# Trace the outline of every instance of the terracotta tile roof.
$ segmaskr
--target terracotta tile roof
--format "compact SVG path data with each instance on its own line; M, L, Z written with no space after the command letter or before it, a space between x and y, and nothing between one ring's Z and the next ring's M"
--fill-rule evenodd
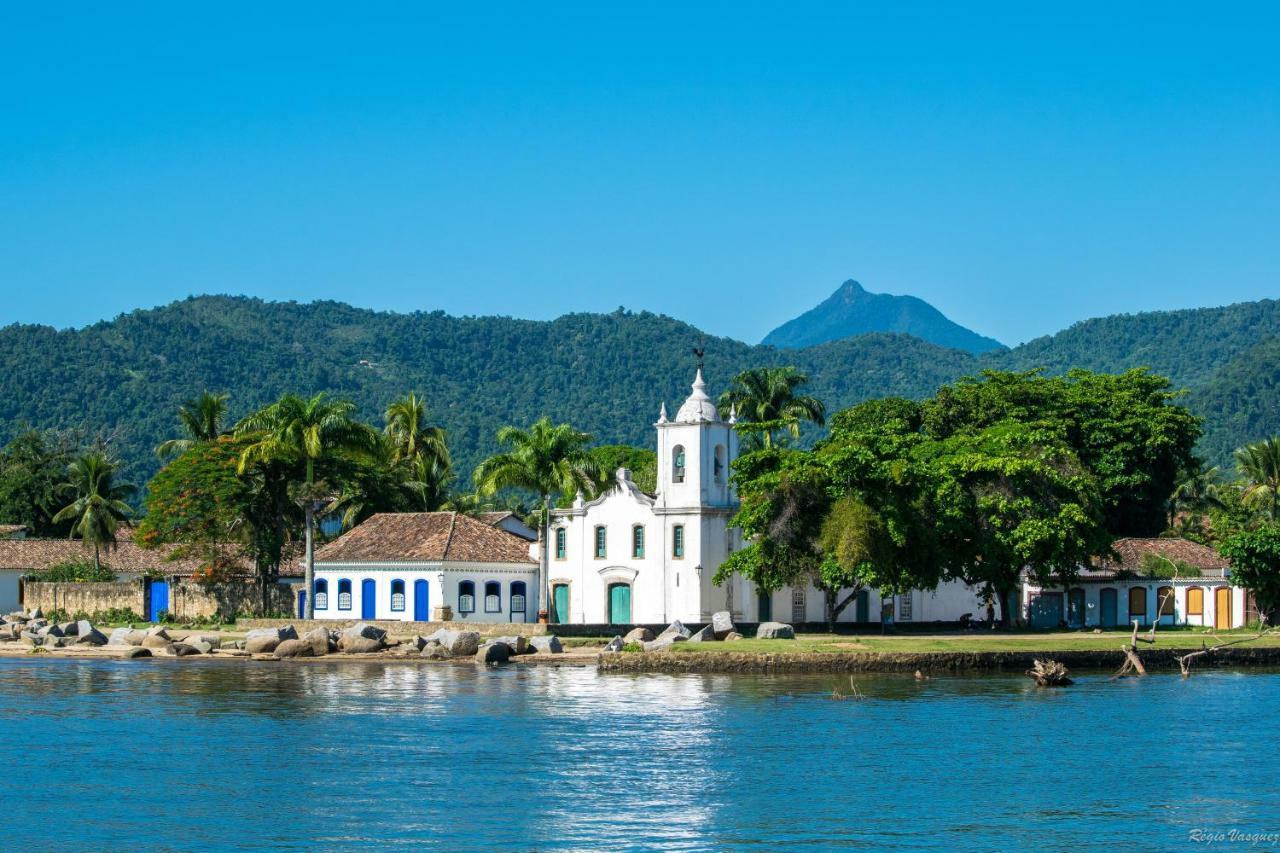
M504 563L532 563L528 541L484 522L456 512L429 513L385 513L372 516L317 552L315 560L329 562L440 561Z
M1115 541L1112 546L1120 559L1104 559L1099 566L1106 571L1125 570L1140 573L1142 569L1141 561L1145 554L1155 554L1170 560L1182 562L1202 570L1221 570L1229 568L1229 563L1212 548L1189 540L1178 538L1123 538Z
M484 512L479 514L479 519L487 524L496 525L507 518L512 517L513 513L509 511L494 511L490 512Z

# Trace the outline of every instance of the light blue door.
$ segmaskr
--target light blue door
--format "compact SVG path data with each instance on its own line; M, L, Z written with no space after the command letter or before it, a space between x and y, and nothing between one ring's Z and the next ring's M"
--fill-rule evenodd
M1103 627L1116 627L1118 623L1117 610L1117 591L1113 588L1103 588L1100 593L1101 623Z
M150 592L149 601L149 619L153 622L159 622L161 618L170 609L170 587L168 581L158 580L152 580L149 585Z
M429 594L428 581L421 579L414 581L414 621L429 621Z
M363 619L372 619L376 618L376 582L372 579L364 579L361 586L362 594L362 604L361 615Z

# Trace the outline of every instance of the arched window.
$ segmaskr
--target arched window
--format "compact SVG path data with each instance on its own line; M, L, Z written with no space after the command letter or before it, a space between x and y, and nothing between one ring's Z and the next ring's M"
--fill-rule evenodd
M393 611L404 611L406 607L405 582L400 579L394 579L391 583L391 605L390 609Z
M462 614L475 612L475 586L473 581L460 581L458 588L458 612Z
M725 449L723 445L717 445L714 450L713 463L713 478L716 483L724 483L724 474L726 466L725 461Z
M678 445L673 449L672 460L672 483L683 483L685 478L686 461L685 450L682 445Z
M484 592L485 590L484 604L486 613L494 613L501 612L501 594L500 583L496 581L485 582Z
M526 583L522 581L513 581L510 585L510 612L513 617L517 615L524 616L527 608Z
M352 582L348 579L340 579L338 582L338 610L352 610Z
M672 554L673 558L683 558L685 550L684 533L684 525L674 525L672 532Z
M318 578L315 582L314 605L314 609L319 610L324 610L328 609L328 589L327 580Z
M645 555L645 528L641 525L635 525L633 528L633 533L632 550L634 559L643 559Z
M607 538L605 525L595 527L595 558L602 559L606 558L606 550Z
M1130 587L1129 594L1129 614L1130 620L1134 619L1138 619L1140 623L1146 621L1147 605L1147 592L1146 587Z
M1186 612L1188 616L1203 616L1204 610L1204 589L1197 586L1192 586L1187 589L1186 600Z
M555 550L556 558L562 560L566 558L567 550L567 532L565 528L561 527L556 529L555 534Z
M1158 617L1175 616L1175 596L1173 586L1164 586L1157 589L1157 601Z

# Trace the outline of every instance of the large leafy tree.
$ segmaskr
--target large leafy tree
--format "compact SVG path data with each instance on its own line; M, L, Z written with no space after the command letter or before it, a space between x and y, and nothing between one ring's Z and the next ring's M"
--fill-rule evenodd
M1280 437L1272 437L1246 446L1236 451L1235 456L1237 469L1245 484L1242 494L1243 505L1254 509L1273 522L1277 520L1277 512L1280 507Z
M778 432L785 431L795 438L799 438L802 421L820 426L825 423L825 407L818 398L800 393L800 389L809 382L807 376L792 367L763 367L746 370L734 377L730 388L721 394L717 405L724 417L734 410L743 430L752 442L757 442L765 448L773 446Z
M145 515L138 528L139 543L146 547L176 543L175 556L199 556L212 566L233 556L228 549L238 549L253 561L259 579L265 583L276 578L285 545L297 537L303 523L299 508L289 495L290 473L286 465L274 462L253 463L241 473L239 469L242 452L255 441L254 437L225 435L213 441L196 444L166 465L148 484Z
M178 418L185 435L161 443L156 449L156 454L163 459L169 458L185 451L196 443L213 441L224 432L228 395L224 393L212 393L205 391L195 398L182 402L178 410Z
M1268 525L1254 530L1240 531L1228 536L1219 546L1219 551L1231 564L1231 577L1234 582L1252 591L1262 614L1272 623L1277 612L1280 608L1280 529L1273 525Z
M371 427L355 419L355 405L347 400L335 399L321 392L309 399L290 394L241 420L235 428L235 433L252 439L239 456L238 473L245 474L255 465L280 465L288 468L301 467L301 487L295 490L294 497L303 505L305 517L306 617L313 618L314 550L315 512L333 504L334 496L329 492L330 486L316 480L317 465L336 459L359 460L377 460L384 449L381 435Z
M100 446L87 452L72 461L68 467L68 481L61 490L74 496L73 500L57 512L52 519L53 523L71 522L71 537L77 537L93 547L95 568L101 570L101 551L115 547L117 530L132 516L132 509L127 501L136 491L134 485L116 481L117 463Z
M1177 396L1167 379L1139 369L1112 375L1073 369L1066 376L1048 377L1037 371L1014 373L986 370L980 377L964 379L942 389L923 406L923 429L937 439L980 431L999 423L1011 421L1055 431L1083 466L1095 476L1102 501L1107 528L1115 536L1154 536L1167 525L1168 498L1183 477L1201 465L1192 452L1200 435L1200 420L1174 401Z
M1054 431L1011 421L920 445L915 455L931 467L936 491L931 502L936 509L943 561L948 575L984 589L1000 603L1000 622L1009 625L1008 595L1017 588L1024 573L1041 586L1068 584L1093 557L1108 550L1111 545L1096 479Z
M74 455L74 441L68 435L29 429L20 433L0 451L0 523L25 525L33 536L66 536L70 528L69 522L54 524L53 517L63 505L62 490L67 481L67 468Z
M544 416L525 430L508 425L497 432L497 441L508 449L483 461L476 469L473 477L477 492L481 496L491 495L506 489L526 490L537 495L540 501L540 618L545 618L549 592L548 559L549 509L556 496L578 492L594 493L601 476L598 463L588 450L590 436L576 430L569 424L554 425Z

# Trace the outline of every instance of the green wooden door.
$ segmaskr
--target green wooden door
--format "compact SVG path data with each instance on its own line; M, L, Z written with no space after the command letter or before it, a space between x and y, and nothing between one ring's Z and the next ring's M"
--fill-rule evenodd
M569 616L569 588L567 584L559 584L554 586L553 591L553 608L551 616L552 623L567 623Z
M758 622L766 622L772 620L772 598L771 594L763 592L758 592Z
M869 621L869 594L867 590L862 590L857 594L855 608L856 608L855 617L855 621L859 623L865 623Z
M609 587L609 620L611 624L631 624L631 587L626 584L614 584Z

